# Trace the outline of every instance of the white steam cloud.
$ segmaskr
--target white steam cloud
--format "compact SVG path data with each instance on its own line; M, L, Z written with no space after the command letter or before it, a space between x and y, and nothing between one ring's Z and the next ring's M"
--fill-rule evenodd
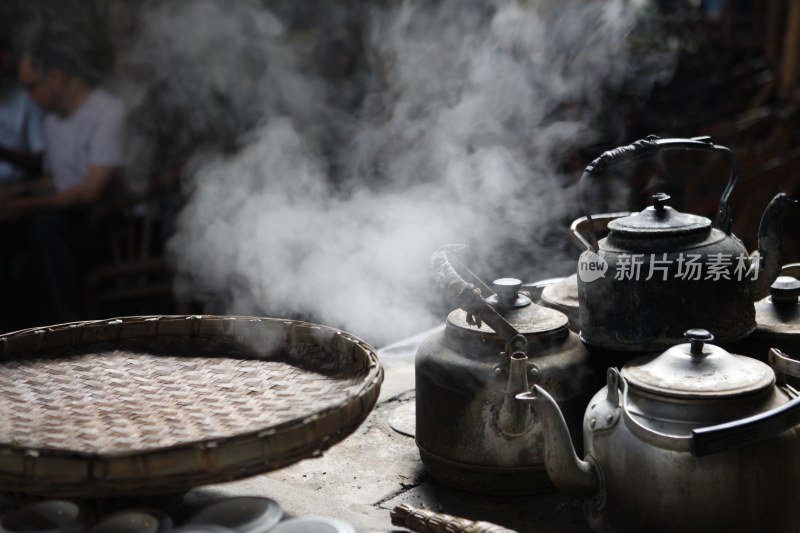
M669 55L634 55L630 36L648 6L644 0L558 1L412 0L360 7L362 62L351 80L363 90L359 99L339 93L345 86L313 68L312 46L260 3L204 0L147 4L142 33L128 56L132 63L146 56L145 91L131 94L144 107L153 98L160 108L192 118L173 137L173 147L192 155L185 203L169 245L191 294L207 303L211 311L238 314L303 315L347 330L378 346L442 322L442 316L432 316L428 303L438 298L429 282L429 258L439 244L470 243L473 256L485 259L475 269L501 276L525 277L540 272L568 274L574 259L568 248L548 247L549 230L576 216L576 176L563 172L569 156L603 134L625 135L602 122L607 93L629 86L640 95L670 71ZM211 151L199 148L196 139L208 131L233 132L221 142L232 146ZM158 145L142 135L134 153L142 159ZM352 2L325 10L353 8Z

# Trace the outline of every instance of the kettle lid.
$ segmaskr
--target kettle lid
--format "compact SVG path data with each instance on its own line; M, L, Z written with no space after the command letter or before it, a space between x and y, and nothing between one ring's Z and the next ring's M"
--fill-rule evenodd
M775 336L784 337L789 336L793 337L800 335L800 280L794 277L781 275L777 278L770 288L770 295L755 303L757 330L759 335Z
M541 336L554 335L559 336L568 332L569 321L566 315L554 309L547 308L534 304L527 307L503 314L503 318L509 322L520 334L528 336ZM446 322L447 326L455 328L463 333L474 334L481 338L492 337L500 337L487 323L483 322L479 325L469 322L467 313L459 308L450 312Z
M558 311L535 304L525 293L519 292L522 286L522 281L512 278L499 278L492 283L492 290L496 293L485 300L498 314L522 335L531 336L560 336L567 332L569 321L566 315ZM467 334L476 334L482 337L489 335L500 336L486 322L474 323L470 320L469 314L462 309L455 309L447 316L447 325Z
M687 399L714 399L745 395L766 389L775 383L774 371L767 365L755 359L732 354L721 348L706 342L713 340L713 335L706 330L698 329L690 329L684 334L691 342L674 346L661 354L641 357L627 363L621 370L622 376L635 388L662 396Z
M782 306L791 307L797 304L800 297L800 280L791 276L778 276L770 287L770 299L777 305Z
M664 193L653 194L654 205L649 207L638 213L613 220L608 223L609 230L627 237L643 238L685 235L696 233L707 233L711 227L711 221L704 217L692 214L682 213L667 205L666 201L671 197Z

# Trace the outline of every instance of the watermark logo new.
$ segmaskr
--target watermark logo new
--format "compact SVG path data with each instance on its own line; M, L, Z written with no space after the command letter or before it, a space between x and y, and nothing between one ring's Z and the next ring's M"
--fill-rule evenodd
M609 266L606 260L601 256L594 252L589 251L581 255L578 267L578 275L583 282L588 283L605 276Z
M621 281L630 280L636 281L645 280L665 281L672 279L691 281L708 280L712 281L757 279L760 271L761 259L757 252L750 256L744 253L734 254L720 252L707 255L681 252L670 258L667 253L655 254L632 254L622 253L617 256L614 263L613 279ZM578 275L583 282L588 283L605 276L610 266L603 256L588 250L579 258Z

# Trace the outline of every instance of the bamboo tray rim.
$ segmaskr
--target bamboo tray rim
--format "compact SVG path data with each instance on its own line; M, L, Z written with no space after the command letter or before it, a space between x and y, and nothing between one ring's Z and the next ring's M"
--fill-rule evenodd
M66 449L29 447L0 441L0 490L56 497L96 497L184 491L194 486L233 480L273 470L319 454L351 433L365 420L377 401L383 379L383 372L375 350L362 340L342 330L309 322L267 317L203 315L159 315L112 318L25 329L0 336L0 363L39 357L57 357L60 350L114 345L129 340L144 342L174 337L202 344L207 339L222 338L252 342L268 340L290 350L297 346L321 346L341 357L351 357L365 368L355 387L355 393L336 403L307 415L244 433L180 443L171 446L117 453L84 453Z

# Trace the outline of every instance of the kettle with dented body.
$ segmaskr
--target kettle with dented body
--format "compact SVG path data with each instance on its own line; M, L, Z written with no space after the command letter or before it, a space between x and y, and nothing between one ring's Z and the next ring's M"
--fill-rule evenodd
M602 369L593 368L587 351L576 334L569 330L567 317L558 311L537 305L521 290L522 281L504 277L487 286L457 260L454 246L444 246L435 253L432 260L433 274L437 281L456 301L458 308L448 313L445 328L425 339L418 349L415 362L416 398L416 442L422 460L430 476L446 485L467 491L492 494L533 493L554 490L545 471L542 427L527 407L515 399L516 394L529 390L529 383L536 383L548 390L565 414L569 425L578 432L586 403L603 378ZM452 264L473 282L465 281Z
M687 330L688 342L673 347L660 354L640 357L607 372L607 385L591 399L583 419L584 456L580 459L571 443L569 430L554 399L539 386L516 397L531 406L544 428L546 469L553 483L564 492L585 496L585 516L594 531L621 533L723 531L730 533L759 531L794 532L800 523L800 485L796 484L800 468L800 399L796 390L785 383L786 374L800 375L800 364L773 349L770 354L770 366L755 359L732 354L708 342L714 338L707 330Z

